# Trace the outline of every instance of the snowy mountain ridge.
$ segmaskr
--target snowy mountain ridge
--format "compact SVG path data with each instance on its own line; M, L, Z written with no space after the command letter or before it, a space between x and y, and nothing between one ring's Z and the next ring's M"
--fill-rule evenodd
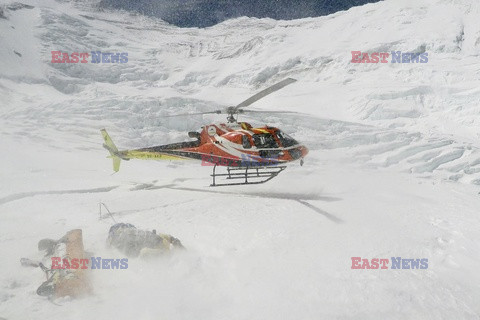
M71 5L53 2L46 8L15 11L19 15L31 13L35 16L42 45L32 48L24 48L15 40L21 34L29 35L24 30L8 29L8 21L3 21L6 37L11 42L3 49L7 68L3 73L4 79L17 79L25 76L25 67L35 77L24 82L40 82L49 89L57 90L61 106L50 108L36 108L38 118L55 118L46 109L66 111L65 100L76 109L88 107L89 113L100 119L114 117L115 112L142 111L141 126L148 126L151 121L162 134L171 129L185 130L161 121L162 112L172 113L186 101L188 111L212 110L219 104L235 104L229 98L231 92L240 92L243 96L290 75L302 81L287 94L281 94L258 103L257 107L297 110L323 118L360 123L402 132L391 142L391 132L374 133L355 141L361 149L369 147L366 140L377 139L395 148L365 160L372 165L388 166L402 161L401 170L419 172L441 170L444 178L476 183L480 181L476 173L480 156L477 152L479 135L478 113L479 93L478 89L479 71L475 63L480 50L480 27L475 21L480 6L474 1L468 2L429 1L414 3L402 1L392 1L353 8L348 11L321 18L286 21L242 18L231 20L208 29L179 29L158 20L125 14L93 12L68 14ZM128 65L50 64L51 50L88 52L98 50L117 52L129 51ZM425 64L351 64L351 50L366 52L429 52L429 61ZM313 145L325 139L328 148L349 144L348 140L328 146L330 132L326 131L321 136L307 137ZM85 93L107 96L103 102L95 101L93 107L90 96L84 99ZM429 155L430 166L418 168L415 158L422 157L422 164ZM360 26L348 19L362 14L363 19ZM188 126L193 130L202 122L198 117L196 123ZM115 39L114 34L122 34L122 39ZM429 143L440 147L426 148ZM133 91L126 96L124 88ZM25 52L20 58L15 52ZM307 103L300 97L310 97ZM390 11L397 6L392 18ZM52 106L50 99L44 103Z

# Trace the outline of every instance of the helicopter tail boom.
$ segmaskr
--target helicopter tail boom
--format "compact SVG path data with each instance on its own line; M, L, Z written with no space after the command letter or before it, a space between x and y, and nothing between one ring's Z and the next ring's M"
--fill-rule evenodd
M174 150L170 150L167 148L169 145L155 147L149 148L145 148L130 150L125 150L119 151L111 138L105 129L100 130L104 140L103 147L109 151L110 155L108 158L112 158L113 162L113 170L118 173L120 166L121 160L139 159L152 160L182 160L189 159L189 157L177 154ZM175 146L179 146L179 144L174 144Z

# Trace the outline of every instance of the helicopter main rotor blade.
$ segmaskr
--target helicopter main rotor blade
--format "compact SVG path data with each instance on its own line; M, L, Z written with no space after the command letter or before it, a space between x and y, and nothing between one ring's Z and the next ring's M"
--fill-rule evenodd
M245 110L241 109L240 108L239 113L265 113L282 114L304 114L304 113L293 111L275 111L267 110L263 111L259 110Z
M246 107L257 101L270 94L281 89L286 86L298 80L291 78L287 78L263 90L251 97L234 107L233 111L237 111L238 109Z
M217 110L215 111L202 112L196 113L187 113L181 114L169 115L161 116L164 117L174 117L187 116L196 115L213 114L219 114L224 113L220 110Z

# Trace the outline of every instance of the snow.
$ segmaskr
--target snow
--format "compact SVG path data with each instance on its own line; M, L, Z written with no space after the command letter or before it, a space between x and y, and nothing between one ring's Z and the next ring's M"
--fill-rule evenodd
M9 9L10 1L0 0L6 19L0 18L0 145L2 149L0 179L0 317L7 319L44 318L62 319L97 318L142 319L323 319L478 319L480 315L479 237L480 121L480 23L478 19L480 3L474 0L388 0L323 17L289 21L246 18L233 19L207 29L181 29L155 19L123 12L95 10L94 2L23 1L35 8ZM292 116L264 115L254 118L241 115L241 120L278 126L311 149L303 167L295 163L266 185L209 188L211 167L202 167L199 162L122 161L120 172L114 175L99 130L105 127L119 148L134 148L184 140L187 132L214 121L224 121L224 115L165 118L168 114L208 111L236 103L288 76L299 81L253 104L255 109L298 111L304 114ZM58 238L74 227L83 229L85 248L97 256L123 258L123 254L104 247L112 219L99 217L99 202L106 204L117 220L175 235L188 250L154 261L130 259L128 270L92 270L95 295L81 300L61 299L54 304L34 293L44 278L41 271L19 267L20 257L42 258L35 245L41 238ZM352 64L351 51L424 51L430 53L427 64ZM127 64L51 64L51 50L70 52L129 52ZM351 257L374 258L429 258L427 270L351 270Z

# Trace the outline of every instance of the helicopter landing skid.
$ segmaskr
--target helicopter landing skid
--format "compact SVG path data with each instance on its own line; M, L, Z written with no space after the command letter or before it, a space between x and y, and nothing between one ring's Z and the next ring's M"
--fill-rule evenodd
M213 182L210 186L214 187L217 186L227 186L240 185L259 184L264 183L274 178L275 177L287 167L285 166L274 166L258 167L254 166L246 167L225 167L227 171L226 173L217 173L216 170L217 165L214 165L212 174ZM222 179L220 183L217 182L217 177Z

